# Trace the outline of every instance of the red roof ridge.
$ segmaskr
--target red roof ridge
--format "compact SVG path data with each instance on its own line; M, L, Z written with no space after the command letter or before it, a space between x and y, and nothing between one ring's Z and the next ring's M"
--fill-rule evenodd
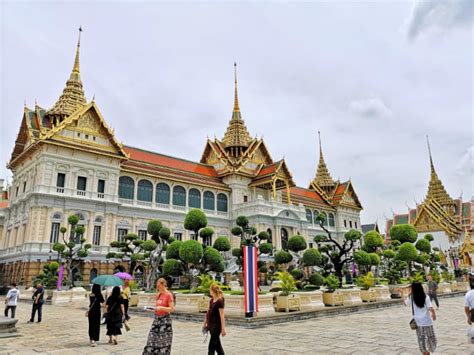
M182 158L169 155L144 149L142 148L135 147L128 145L123 145L124 150L125 149L129 149L138 150L146 153L163 156L168 158L180 160L188 163L200 165L204 167L208 167L214 169L214 167L213 166L208 164L204 164L200 162L193 161Z

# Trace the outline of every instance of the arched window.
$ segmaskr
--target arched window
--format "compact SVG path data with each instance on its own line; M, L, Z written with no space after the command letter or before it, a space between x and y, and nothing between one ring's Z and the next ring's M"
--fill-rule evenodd
M331 227L335 227L335 218L333 213L329 213L328 218L329 226Z
M309 223L312 223L313 218L312 211L310 209L306 209L306 218Z
M314 210L313 214L314 222L315 224L319 225L319 221L318 223L317 218L319 215L319 211L315 210Z
M221 193L220 192L217 196L217 211L224 212L228 212L228 200L226 195Z
M267 232L269 236L269 239L268 237L267 242L272 244L272 231L269 227L267 230ZM273 255L273 248L272 250L269 255Z
M185 206L186 204L186 190L181 186L174 186L173 189L173 205L178 206Z
M167 184L163 183L158 183L156 186L156 194L155 199L157 203L165 204L169 204L170 202L170 188Z
M328 221L327 214L326 212L321 212L321 215L322 213L324 219L323 226L327 226L328 225Z
M288 233L286 229L285 228L281 228L281 243L283 251L288 249Z
M90 274L89 283L92 283L92 280L96 278L98 274L98 272L96 268L92 268L90 271Z
M137 200L141 201L152 202L153 189L153 185L150 181L146 180L141 180L138 182L137 195Z
M215 197L213 193L209 191L205 191L203 195L203 208L207 210L215 210Z
M128 199L134 199L134 180L131 178L127 176L121 176L119 179L119 198Z
M200 191L194 188L193 188L189 190L188 195L188 206L192 208L201 208L201 196Z

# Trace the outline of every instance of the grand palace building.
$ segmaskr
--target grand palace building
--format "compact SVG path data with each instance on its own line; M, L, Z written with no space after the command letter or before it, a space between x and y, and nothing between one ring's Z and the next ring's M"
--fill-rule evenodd
M207 215L209 225L215 229L215 236L228 236L235 248L240 242L230 232L238 215L246 215L258 231L268 231L276 250L285 248L288 238L297 234L304 236L312 248L312 237L322 232L314 218L321 213L325 215L327 228L339 238L350 229L360 229L360 212L362 208L351 181L342 182L334 180L327 169L320 144L319 161L314 178L307 187L296 187L285 159L274 161L263 139L252 138L240 113L236 78L232 116L222 139L206 140L200 162L195 162L121 144L102 115L95 100L87 102L82 85L79 62L79 39L72 71L58 100L48 110L36 104L34 108L25 107L19 130L8 167L14 175L8 189L8 199L0 203L0 267L1 283L5 285L13 281L28 286L48 260L56 259L56 253L51 251L52 244L63 239L59 228L67 226L68 215L76 214L85 228L85 239L94 246L80 269L86 283L95 275L112 272L120 263L116 260L108 260L104 257L110 250L109 244L133 232L143 239L149 238L146 230L149 219L160 219L177 240L196 238L183 228L184 215L192 208L202 209Z

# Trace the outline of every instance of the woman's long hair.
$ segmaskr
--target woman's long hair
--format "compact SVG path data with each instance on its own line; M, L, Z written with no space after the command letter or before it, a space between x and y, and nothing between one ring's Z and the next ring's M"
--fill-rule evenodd
M420 308L423 308L425 305L426 295L423 288L422 284L419 282L413 282L411 286L413 302Z
M95 296L99 296L101 293L101 286L97 284L93 284L91 293L95 295Z
M219 286L215 283L214 283L210 286L210 290L218 297L216 298L224 298L223 293Z
M111 297L118 298L121 296L120 286L119 288L119 286L115 286L112 291Z

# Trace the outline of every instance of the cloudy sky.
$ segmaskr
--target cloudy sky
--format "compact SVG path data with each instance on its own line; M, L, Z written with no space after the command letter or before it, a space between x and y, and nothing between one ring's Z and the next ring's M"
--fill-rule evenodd
M343 180L351 178L364 208L361 221L368 223L378 220L381 226L393 211L402 212L424 199L429 179L429 165L425 135L429 135L436 169L451 196L470 199L473 192L473 53L472 30L474 1L345 2L235 2L231 3L87 2L1 2L1 76L0 177L12 177L5 165L9 159L21 120L24 101L32 108L36 99L40 106L50 108L60 95L72 67L79 24L84 28L81 44L81 72L87 98L95 97L101 112L120 140L130 145L192 160L199 160L207 137L222 137L231 115L233 99L233 61L238 62L239 94L242 113L251 135L263 136L274 159L285 158L297 184L306 187L314 174L318 159L317 130L321 131L326 162L333 177Z

